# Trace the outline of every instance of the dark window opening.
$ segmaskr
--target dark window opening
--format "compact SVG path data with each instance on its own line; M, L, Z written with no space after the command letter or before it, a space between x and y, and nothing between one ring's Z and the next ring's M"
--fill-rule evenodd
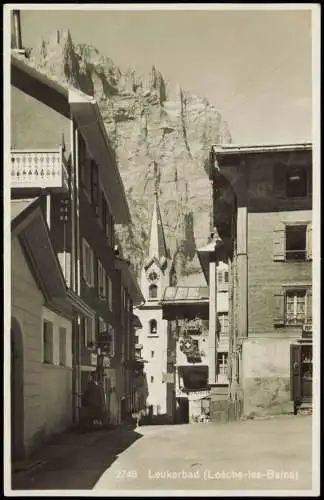
M151 286L150 284L149 291L149 298L157 298L157 286L153 284Z
M286 260L306 260L306 233L307 227L303 225L304 226L286 226Z
M92 202L96 205L100 204L99 203L99 175L98 166L94 160L92 160L91 163L91 196Z
M288 197L305 197L307 194L307 176L306 169L301 167L295 167L293 168L289 168L287 173L286 180L286 193Z
M157 323L155 319L152 319L149 324L149 328L150 334L156 334L157 332Z

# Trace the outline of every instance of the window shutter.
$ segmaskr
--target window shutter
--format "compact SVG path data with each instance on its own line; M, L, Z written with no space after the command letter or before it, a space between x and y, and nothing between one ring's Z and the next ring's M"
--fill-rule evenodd
M284 326L285 320L285 296L283 292L282 292L275 295L275 300L274 321L274 326Z
M307 227L307 260L312 260L312 223L309 223Z
M312 319L312 291L311 289L307 291L306 298L306 309L307 319Z
M280 224L274 229L273 238L273 260L276 261L284 261L285 259L285 228L284 224Z

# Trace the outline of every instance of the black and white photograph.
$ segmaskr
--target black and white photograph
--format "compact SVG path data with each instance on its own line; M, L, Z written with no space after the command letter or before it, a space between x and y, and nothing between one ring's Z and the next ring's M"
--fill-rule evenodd
M5 4L3 32L4 159L3 163L4 251L4 490L6 496L298 496L319 496L320 472L320 128L320 3L106 4Z

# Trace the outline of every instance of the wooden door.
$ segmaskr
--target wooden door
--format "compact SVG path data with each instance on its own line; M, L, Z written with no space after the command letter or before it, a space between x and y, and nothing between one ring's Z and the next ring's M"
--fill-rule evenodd
M308 402L312 400L312 377L313 373L312 366L313 361L312 356L312 345L303 345L301 351L301 394L303 402Z
M299 404L301 402L302 398L301 375L301 345L294 344L290 346L290 361L291 383L291 398L295 404Z

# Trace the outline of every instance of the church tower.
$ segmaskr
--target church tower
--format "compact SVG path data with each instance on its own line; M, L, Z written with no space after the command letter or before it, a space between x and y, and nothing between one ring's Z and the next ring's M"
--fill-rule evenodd
M157 418L157 421L169 420L173 417L170 413L173 404L168 401L170 390L166 378L168 367L167 353L168 349L168 321L162 318L162 306L161 302L166 287L170 285L170 278L171 262L166 244L159 204L157 187L155 189L148 245L141 273L141 290L146 302L139 309L137 313L143 326L141 330L137 331L138 338L137 343L142 349L142 355L146 362L144 368L147 380L148 392L147 405L152 407L153 413L153 418Z

